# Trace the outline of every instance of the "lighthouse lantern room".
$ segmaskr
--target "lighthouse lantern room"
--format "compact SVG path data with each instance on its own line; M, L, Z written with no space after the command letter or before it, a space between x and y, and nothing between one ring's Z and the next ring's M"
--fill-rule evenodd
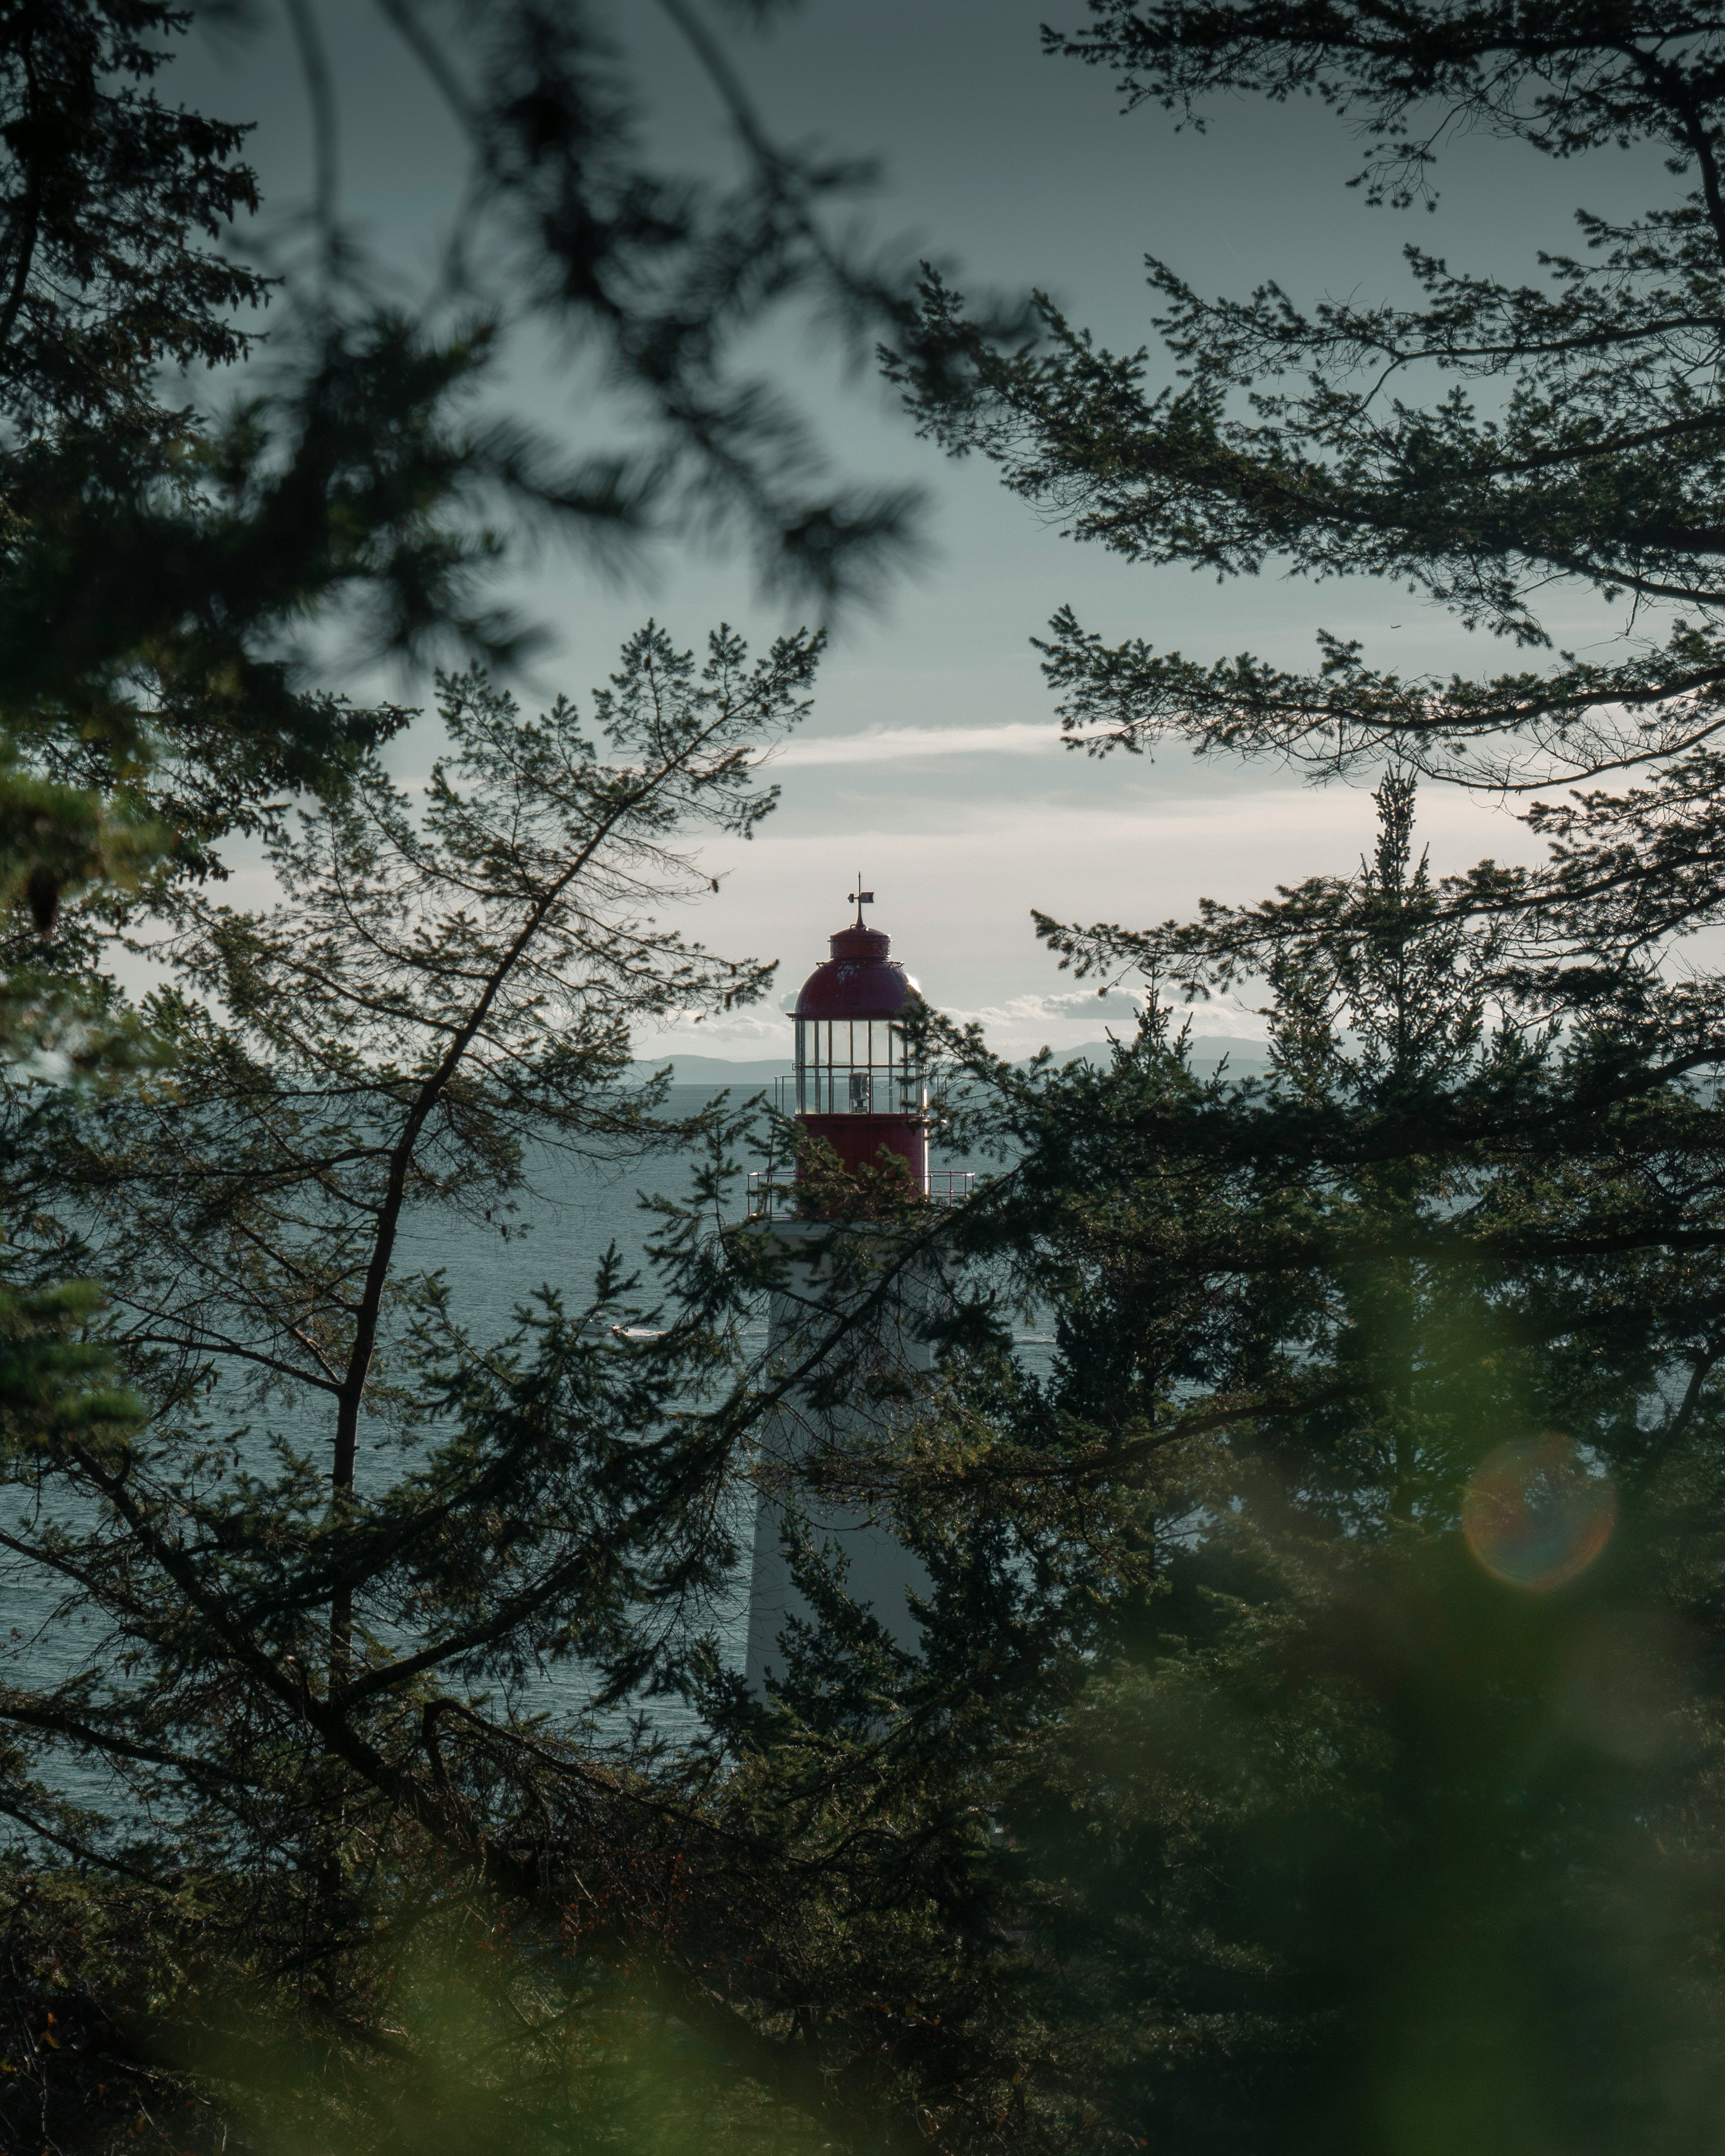
M829 1144L847 1172L878 1168L882 1147L904 1162L916 1190L928 1190L927 1075L907 1038L903 1017L917 989L916 982L891 956L888 934L864 922L863 907L874 899L860 882L850 900L857 907L855 921L830 937L830 956L808 978L798 998L795 1014L795 1087L798 1120L809 1137Z

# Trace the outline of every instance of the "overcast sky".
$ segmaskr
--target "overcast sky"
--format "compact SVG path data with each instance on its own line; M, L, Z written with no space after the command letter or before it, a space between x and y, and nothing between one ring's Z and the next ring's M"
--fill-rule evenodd
M1370 840L1371 803L1361 788L1314 788L1277 769L1170 757L1092 761L1064 752L1030 639L1063 602L1109 639L1134 633L1203 660L1247 649L1303 664L1319 627L1363 639L1374 663L1491 668L1509 656L1404 593L1362 583L1316 586L1271 574L1222 585L1181 571L1135 569L1042 523L977 463L952 464L913 437L885 388L790 327L760 356L797 383L849 472L922 485L931 496L931 554L874 617L841 624L809 728L782 757L783 806L752 843L711 855L723 889L690 927L718 950L779 958L787 990L823 955L858 867L878 895L877 917L933 1001L987 1019L998 1046L1014 1053L1096 1038L1100 1013L1043 954L1029 928L1032 906L1062 918L1147 922L1351 864ZM1219 105L1206 134L1178 133L1159 111L1122 116L1106 75L1040 54L1038 21L1076 19L1072 0L814 0L740 55L771 128L882 158L886 181L867 214L882 239L904 234L974 286L1042 287L1117 347L1153 340L1142 256L1161 254L1199 289L1239 295L1273 277L1296 298L1410 296L1399 250L1410 238L1466 268L1532 279L1539 249L1572 249L1575 203L1615 213L1669 198L1672 183L1649 161L1555 164L1482 136L1461 143L1440 169L1437 213L1371 211L1345 184L1360 155L1346 128L1314 104ZM450 125L368 0L316 0L337 66L344 209L412 290L429 285L462 161ZM524 693L583 690L610 671L621 637L650 612L687 644L726 619L761 640L784 625L735 560L668 549L618 590L577 561L543 560L518 590L556 632ZM168 85L187 101L258 123L252 153L276 216L305 203L311 180L306 100L280 24L241 38L200 28ZM615 15L646 67L658 140L677 162L716 174L726 156L721 113L653 0L625 0ZM1533 855L1513 817L1477 798L1428 790L1422 818L1438 868ZM516 362L511 393L536 419L588 441L604 424L578 366L542 352ZM747 1057L777 1052L786 1022L771 1010L701 1028L691 1049ZM1622 632L1623 621L1583 592L1558 595L1547 621L1560 644L1589 649ZM1240 1009L1210 1006L1199 1029L1237 1035L1260 1029ZM436 746L426 726L404 742L397 766L410 777Z

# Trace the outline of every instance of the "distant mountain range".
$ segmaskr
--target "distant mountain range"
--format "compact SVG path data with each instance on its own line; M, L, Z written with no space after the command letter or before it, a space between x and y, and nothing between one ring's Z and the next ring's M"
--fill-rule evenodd
M789 1059L734 1060L711 1056L677 1054L658 1060L639 1060L631 1068L644 1078L670 1062L675 1083L753 1091L770 1085L776 1077L791 1075L793 1066ZM1209 1073L1225 1058L1231 1069L1243 1073L1267 1068L1267 1044L1263 1040L1204 1036L1194 1039L1191 1061L1195 1070ZM1057 1052L1055 1060L1060 1065L1082 1060L1101 1063L1110 1053L1107 1041L1097 1041Z

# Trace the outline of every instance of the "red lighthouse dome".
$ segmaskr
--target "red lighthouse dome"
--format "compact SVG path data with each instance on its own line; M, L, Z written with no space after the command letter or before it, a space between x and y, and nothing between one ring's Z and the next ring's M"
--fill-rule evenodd
M891 938L885 932L858 924L850 925L830 936L830 957L814 969L803 986L795 1008L798 1018L822 1019L897 1015L917 989L916 981L890 955Z
M882 1152L902 1163L915 1192L927 1193L927 1086L920 1060L911 1047L902 1019L918 992L916 980L891 957L890 936L862 922L862 906L873 899L858 886L856 921L830 936L829 957L814 969L803 986L795 1009L797 1114L806 1136L830 1147L849 1174L890 1169Z

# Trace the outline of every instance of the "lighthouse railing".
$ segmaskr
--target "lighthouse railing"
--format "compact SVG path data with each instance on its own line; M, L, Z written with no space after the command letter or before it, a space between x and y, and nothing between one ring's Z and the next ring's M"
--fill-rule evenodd
M797 1214L797 1192L782 1170L768 1168L749 1171L747 1183L747 1217L753 1219L788 1218ZM976 1178L973 1171L934 1168L927 1170L927 1187L922 1194L927 1202L940 1208L963 1204L973 1195Z
M909 1113L924 1116L936 1113L945 1105L952 1075L941 1069L924 1069L916 1075L916 1106L906 1107L896 1102L884 1108L871 1103L866 1110L851 1106L848 1086L842 1091L835 1085L828 1086L824 1094L818 1095L811 1080L791 1072L770 1081L773 1108L781 1116L789 1117L801 1113L867 1112L886 1114ZM823 1104L825 1100L837 1101L840 1105L830 1108Z

